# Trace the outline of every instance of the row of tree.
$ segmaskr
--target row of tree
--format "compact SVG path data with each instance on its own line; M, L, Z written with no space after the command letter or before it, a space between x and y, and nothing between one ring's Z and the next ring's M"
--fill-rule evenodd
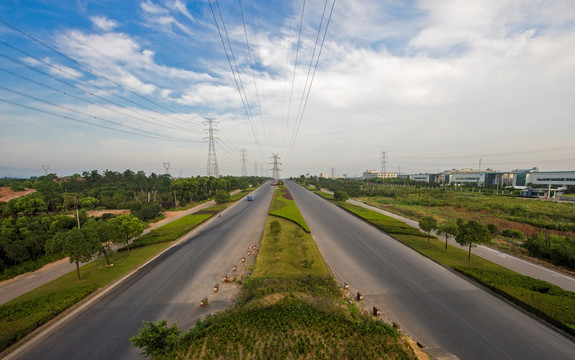
M432 231L436 231L438 235L445 237L445 250L447 250L448 242L449 237L455 237L456 242L462 246L468 246L468 261L471 261L471 248L481 244L486 244L492 239L493 234L489 227L474 220L470 220L466 222L462 219L459 219L455 222L446 222L442 224L438 224L437 219L432 216L426 216L419 220L419 228L428 233L428 242Z
M86 214L88 210L129 209L133 217L143 221L155 218L163 211L212 198L220 191L223 196L234 189L245 189L251 185L256 186L264 182L266 178L250 177L196 177L175 179L167 175L157 175L153 173L148 176L142 171L134 172L127 170L122 173L107 170L102 174L95 170L59 179L55 174L27 179L0 179L0 186L10 186L13 190L36 189L35 193L6 202L0 202L0 271L22 265L36 267L44 264L33 262L49 260L46 255L57 251L46 251L48 242L61 232L68 232L75 228L81 227L68 235L58 235L60 237L77 237L94 238L86 235L91 227ZM102 220L107 221L113 216L106 213Z

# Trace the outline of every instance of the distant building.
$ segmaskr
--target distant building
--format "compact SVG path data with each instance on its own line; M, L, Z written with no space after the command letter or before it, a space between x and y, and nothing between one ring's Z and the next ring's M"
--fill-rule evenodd
M454 169L445 171L441 173L414 174L409 177L412 180L430 183L437 182L447 185L456 185L475 184L480 187L487 186L494 186L522 188L532 185L540 185L560 187L575 186L575 171L552 171L540 172L536 167L528 170L515 170L507 172L497 171L490 169L483 170L467 169Z
M395 172L384 172L386 173L379 172L375 170L366 170L363 174L363 179L379 178L384 179L393 178L397 178L399 173Z
M324 172L320 173L319 177L322 178L328 179L329 177L328 173L327 172Z

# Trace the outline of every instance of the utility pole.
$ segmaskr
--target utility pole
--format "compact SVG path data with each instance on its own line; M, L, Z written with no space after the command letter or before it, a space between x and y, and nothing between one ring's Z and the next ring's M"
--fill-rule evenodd
M209 146L207 166L207 176L212 176L219 177L219 169L215 149L215 141L219 140L219 138L214 138L214 133L217 133L218 130L213 128L219 123L213 118L206 118L206 121L203 121L204 126L208 127L203 131L209 136L203 139L208 142Z
M280 170L278 166L279 165L281 165L282 164L278 162L279 157L278 155L280 154L272 154L273 159L274 159L272 171L272 178L276 181L278 181L280 177L280 173L279 175Z
M165 169L165 174L168 175L169 175L170 162L164 162L163 165Z
M246 161L246 149L241 149L242 159L241 176L243 177L247 176Z

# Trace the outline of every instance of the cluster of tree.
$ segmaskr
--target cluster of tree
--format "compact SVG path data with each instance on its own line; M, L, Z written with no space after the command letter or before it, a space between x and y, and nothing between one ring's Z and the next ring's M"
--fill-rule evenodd
M99 209L130 209L132 218L146 220L157 217L163 210L214 197L220 191L227 194L234 189L243 189L263 183L267 179L256 177L198 177L174 179L167 175L158 175L153 173L148 176L142 171L134 172L127 170L122 173L108 170L101 174L96 170L63 178L59 178L54 174L28 179L0 179L0 186L10 186L12 190L35 189L35 193L6 202L0 202L0 270L44 258L50 253L56 253L61 247L54 245L54 237L60 243L64 243L64 239L82 238L88 242L96 237L91 230L95 227L86 215L86 210ZM113 223L111 214L105 214L104 218L96 222ZM99 239L104 243L114 242L114 240ZM78 257L81 263L83 258Z
M530 256L536 257L540 259L546 259L555 265L564 266L575 270L575 240L569 237L550 234L546 232L543 233L538 233L529 237L523 245L528 251Z
M428 242L432 231L436 231L438 235L445 237L445 250L447 250L448 241L449 237L455 237L456 242L462 246L468 246L468 261L471 261L471 248L481 244L487 243L492 239L493 234L489 227L473 220L465 221L463 219L459 219L455 222L446 222L442 224L438 224L437 219L432 216L426 216L419 220L419 228L428 233Z

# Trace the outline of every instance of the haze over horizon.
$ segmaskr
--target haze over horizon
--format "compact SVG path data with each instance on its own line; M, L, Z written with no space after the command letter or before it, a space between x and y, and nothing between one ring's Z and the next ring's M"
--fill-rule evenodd
M456 168L488 168L502 171L537 167L543 171L575 170L575 103L571 98L575 91L575 2L568 0L489 0L477 2L450 0L398 1L268 1L162 0L116 1L63 0L58 2L5 0L0 6L0 176L26 177L44 174L42 164L61 176L93 170L164 172L163 163L169 162L172 176L206 175L208 148L203 122L209 117L218 120L216 151L221 175L241 175L241 149L246 149L247 175L270 175L272 153L280 156L282 178L323 172L356 176L368 169L380 169L381 151L387 152L387 171L406 173L434 172Z

